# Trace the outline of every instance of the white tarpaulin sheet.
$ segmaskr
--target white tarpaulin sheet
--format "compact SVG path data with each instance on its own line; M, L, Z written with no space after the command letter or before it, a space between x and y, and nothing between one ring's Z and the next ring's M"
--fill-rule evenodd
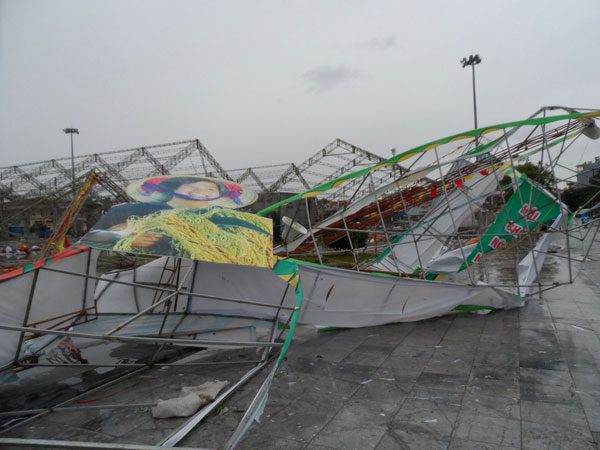
M500 308L511 308L523 306L522 301L512 294L497 288L485 285L479 286L469 286L433 281L386 277L351 271L304 265L300 265L300 274L304 292L304 300L299 322L324 326L351 327L362 327L397 322L417 321L450 313L458 306Z
M444 243L444 236L458 232L458 227L479 208L473 201L492 192L497 187L497 179L493 174L485 175L476 172L472 177L463 182L463 188L456 188L448 194L448 202L442 197L438 198L437 204L423 220L410 230L409 234L403 236L392 245L392 252L388 252L383 258L371 265L371 269L385 271L400 271L412 273L419 267L426 267L432 258L437 254L439 249Z
M98 313L137 313L146 308L161 298L154 288L162 288L175 290L177 286L177 258L161 257L135 269L108 273L102 278L109 278L122 282L141 284L146 286L134 286L109 282L102 280L97 284L96 295ZM185 278L188 270L193 270L193 261L182 258L179 279L183 290L188 290L191 285L193 274ZM186 311L187 297L181 296L177 299L178 306L177 312Z
M304 296L299 323L323 326L354 327L372 326L395 322L420 320L449 313L459 305L494 308L511 308L523 306L522 301L506 291L488 286L468 286L449 283L381 276L353 271L316 266L299 264L300 279L303 287ZM280 305L287 284L268 269L198 262L193 291L197 293ZM238 316L247 316L266 319L273 318L277 311L273 308L229 302L210 298L194 297L188 303L188 311L197 314L218 314ZM293 306L296 300L292 289L288 289L284 302L284 306ZM289 311L281 311L281 318L289 317Z
M442 282L380 276L372 274L299 263L298 267L304 294L299 323L321 326L354 327L372 326L395 322L414 321L447 314L459 306L491 309L520 307L524 303L514 295L500 289L485 285L469 286ZM187 283L193 291L201 296L190 297L186 304L187 312L202 315L206 314L273 319L277 312L276 308L226 301L208 297L213 296L279 305L293 306L297 300L292 288L286 289L288 285L270 269L198 261L182 263L182 267L195 264L193 283ZM123 287L129 289L128 297L121 296L126 292L116 285L112 285L101 296L98 307L102 312L114 312L120 302L126 303L132 312L136 312L130 285ZM136 279L152 284L151 275L160 276L159 264L161 260L157 260L137 269ZM132 271L128 271L118 279L132 280ZM289 310L282 310L280 316L284 321L289 315Z
M64 253L74 253L69 256L63 257L59 253L50 264L41 263L34 269L6 279L0 282L0 325L26 326L57 317L80 311L93 305L94 280L75 275L48 271L43 267L65 271L76 274L95 273L98 252L86 250L78 253L68 249ZM20 337L20 332L4 330L0 329L0 366L10 363L15 357ZM40 327L47 328L66 319L62 318L43 323ZM31 298L31 306L27 309Z

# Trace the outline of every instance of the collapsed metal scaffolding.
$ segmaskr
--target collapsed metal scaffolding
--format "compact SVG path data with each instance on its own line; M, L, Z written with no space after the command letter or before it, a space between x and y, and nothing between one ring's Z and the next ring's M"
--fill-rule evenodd
M444 277L473 285L482 282L507 289L512 289L520 295L534 295L562 284L572 284L576 272L574 265L585 261L598 232L599 218L584 226L575 222L575 211L570 211L561 200L561 190L576 179L577 171L564 164L565 153L574 152L581 137L595 139L600 137L597 121L598 111L557 106L543 107L527 120L475 130L431 143L410 151L398 159L393 157L379 164L392 167L400 161L415 156L414 162L407 168L399 168L394 182L382 183L375 178L375 168L338 181L355 187L349 202L324 220L311 221L301 233L288 226L282 244L274 250L282 256L313 257L323 264L328 254L335 263L335 255L350 253L353 260L336 262L357 271L378 271L406 277L437 279ZM532 161L547 173L546 179L529 180L539 187L545 182L560 206L560 221L546 225L544 230L525 216L525 227L516 226L513 217L501 233L488 234L490 227L507 209L507 198L514 190L522 209L530 206L531 198L523 198L516 177L517 165ZM541 245L544 235L561 235L567 248L568 278L562 282L551 280L541 281L538 277L545 255L555 252ZM481 244L488 238L498 238L503 251L512 250L514 278L503 282L490 279L486 251ZM331 187L326 183L302 194L297 195L259 213L268 212L276 206L294 205L294 213L305 208L308 197L323 198ZM441 273L429 270L440 256L453 250L456 254L451 256L463 264L459 273ZM588 239L588 244L579 256L572 254L573 242L582 243ZM330 246L340 240L348 240L348 251L335 250ZM580 207L588 208L600 203L599 194ZM473 184L474 177L487 178L488 187L477 193L477 186L485 182L481 178ZM401 213L405 219L402 224L394 224L390 218ZM366 235L362 245L357 246L352 234ZM478 216L478 223L464 226L464 220ZM523 267L529 264L528 276L537 282L527 282ZM512 174L513 181L502 184L505 174ZM406 214L421 207L422 216ZM375 243L378 236L383 239L383 250ZM557 110L581 117L556 115ZM463 250L473 242L478 243L476 249ZM482 259L472 259L478 248ZM497 201L485 204L485 200L494 197ZM406 263L409 252L415 260ZM466 144L454 144L460 140L467 140ZM289 223L294 223L295 216L287 219ZM366 186L363 191L355 186Z
M143 446L116 444L104 448L151 448L174 447L209 415L213 413L230 397L263 369L276 362L255 396L255 403L263 398L294 334L289 322L299 314L300 307L283 305L289 290L289 283L278 295L280 300L274 303L211 295L198 290L197 275L202 271L199 262L172 258L157 259L160 276L151 282L136 281L136 267L132 269L133 281L124 280L119 271L101 275L96 274L96 261L98 251L83 247L74 247L60 257L69 268L57 269L40 262L30 271L21 274L29 292L21 326L0 325L0 333L19 332L19 338L13 361L0 367L0 373L5 374L25 369L61 368L75 370L72 375L77 377L82 368L112 368L120 371L94 388L64 401L44 407L0 412L0 436L52 413L101 409L146 408L156 406L156 402L95 405L73 405L86 396L99 392L152 368L181 367L195 367L198 373L204 368L210 378L211 368L222 366L248 366L252 367L207 405L155 446ZM192 314L188 306L193 298L203 301L217 301L264 308L274 311L269 319L223 318L235 322L228 330L252 338L243 340L219 335L218 330L201 322L207 318ZM148 355L137 363L125 362L87 361L76 351L71 353L77 360L57 360L48 349L65 345L76 350L81 344L89 341L145 346ZM54 277L54 283L83 285L84 289L75 289L71 294L83 294L75 302L83 305L82 309L37 321L32 320L40 306L38 300L49 277ZM131 288L135 299L135 313L124 314L106 313L99 311L97 306L108 289L116 286ZM94 448L99 443L85 442L68 442L5 438L0 437L0 444L44 448L64 445L68 448ZM203 358L201 354L211 350L225 352L230 349L257 350L256 357L235 360L219 359L218 353L212 353ZM260 406L255 405L248 409L226 448L233 448L245 430L247 423ZM190 361L189 354L183 362L163 362L173 358L173 348L195 349L201 362ZM33 357L26 349L28 342L38 342L38 356ZM97 282L105 284L94 293L93 288ZM76 331L86 326L91 326L91 331ZM150 300L148 305L140 306L142 299ZM287 311L288 319L281 318L282 311ZM219 315L212 314L209 318L218 319ZM147 260L142 259L139 264L146 264Z
M335 175L315 172L323 182L315 186L291 167L271 183L263 183L257 171L247 169L238 176L281 191L289 183L301 184L308 189L260 212L262 216L283 205L295 204L297 210L308 207L308 198L327 198L340 192L349 200L329 217L313 220L309 213L307 228L295 227L294 217L289 218L283 242L276 250L286 256L315 256L322 265L326 255L341 253L330 248L337 241L347 237L352 260L346 263L357 272L378 272L379 279L417 278L412 287L407 282L402 293L406 298L401 314L415 290L434 287L440 275L447 275L474 292L481 284L513 291L516 299L538 294L562 284L573 283L579 264L584 264L600 229L600 217L583 224L560 200L561 185L574 177L575 172L563 164L563 155L574 150L581 135L597 139L600 134L595 122L600 114L597 110L581 113L565 108L567 115L549 115L560 108L544 108L527 120L483 128L437 140L387 159ZM21 356L24 334L42 333L67 337L151 343L157 346L157 356L166 345L205 346L224 344L200 339L178 339L175 333L181 321L163 337L163 322L159 325L157 337L125 336L120 332L156 308L163 308L164 321L177 316L177 298L212 297L183 287L197 261L184 272L180 260L170 269L171 277L166 286L106 277L98 277L88 272L76 274L47 267L33 273L28 310L35 291L38 272L62 273L115 285L122 284L133 287L137 311L106 332L94 334L34 327L26 320L19 326L4 325L0 328L20 333L19 348L11 365L33 366ZM299 311L284 305L287 288L278 304L219 296L220 301L275 308L277 312L272 322L267 341L230 341L230 345L273 349L282 346L275 336L279 315L282 310ZM567 279L559 281L540 278L545 256L550 254L566 263ZM545 189L542 179L527 180L517 173L519 164L530 159L550 171ZM367 159L367 155L335 141L303 169L305 173L336 151L357 154ZM490 276L491 255L503 255L504 262L511 266L513 276L499 279ZM157 296L147 308L137 304L136 289L153 289ZM332 269L320 266L314 269L317 275L306 295L310 300L320 279ZM550 237L558 236L566 249L558 254L550 249ZM125 365L137 371L160 363L154 355L149 362ZM334 284L325 288L324 303L331 305L335 298ZM487 308L475 302L458 305L453 311ZM253 407L259 407L268 384L263 384L252 403ZM241 378L239 383L268 361L265 349L256 367ZM487 212L476 225L464 225L466 219L475 217L478 211ZM51 413L48 409L16 411L23 416ZM401 289L394 283L385 294L384 306L388 306L394 290ZM353 246L353 234L362 234L368 237L361 246ZM404 213L406 222L397 225L390 219L397 213ZM371 297L355 299L364 309L376 299ZM252 420L250 412L239 424L240 433ZM414 217L406 213L416 208L425 210L423 217ZM383 235L383 252L370 239ZM541 221L542 210L554 207L553 215ZM400 167L399 163L413 157L414 161L409 168ZM511 201L519 217L509 215ZM456 146L457 140L467 140L469 144ZM86 448L86 443L75 443L75 447ZM582 207L594 206L592 198ZM0 441L25 445L30 442ZM103 294L101 289L94 301L100 300ZM161 445L174 445L174 441L164 441ZM492 228L497 222L502 226L499 230ZM485 201L492 197L496 200L486 205ZM383 309L376 311L378 316L385 314ZM446 257L446 266L439 264ZM235 445L235 435L229 443ZM485 142L483 136L493 137Z

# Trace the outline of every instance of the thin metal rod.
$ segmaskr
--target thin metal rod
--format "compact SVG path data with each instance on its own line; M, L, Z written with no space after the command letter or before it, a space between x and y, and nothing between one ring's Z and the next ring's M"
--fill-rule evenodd
M420 233L412 233L408 231L404 234L401 229L396 228L388 229L389 232L396 232L403 233L403 236L410 236L411 234L418 237L423 235ZM352 232L365 233L371 234L375 232L379 232L383 233L383 229L359 230L360 229L354 230L353 228ZM431 237L436 237L441 238L450 236L448 234L436 233L427 231L426 236ZM487 234L484 233L480 235L483 237L490 236L512 236L512 234L508 232L503 233ZM457 234L461 235L470 236L474 234L469 231L465 231ZM344 231L344 228L327 228L327 230L332 231ZM556 232L561 232L562 234L566 233L564 231L556 230ZM407 243L405 244L397 244L400 245L410 245ZM473 233L478 235L478 233Z
M183 322L187 316L187 312L181 315L179 320L172 329L169 334L167 338L173 338L178 328ZM157 360L158 356L166 344L160 344L156 343L154 347L158 347L154 353L151 359L152 364ZM169 312L168 310L163 319L161 327L158 334L159 337L162 337L162 332ZM169 301L169 308L171 303ZM188 334L190 333L185 333Z
M160 448L152 445L125 444L121 443L105 443L95 442L73 441L38 439L2 438L0 438L0 447L6 448L9 446L18 447L39 448L46 449L50 448L65 449L105 450L156 450ZM197 447L192 448L186 447L178 447L179 450L209 450Z
M106 333L106 336L109 336L115 333L134 321L143 315L149 312L162 304L166 302L179 293L176 291L157 302L152 304L132 317L126 320L115 327Z
M323 264L323 262L318 246L313 230L312 225L312 221L310 215L310 211L308 202L308 198L305 198L305 203L309 228L310 233L312 238L313 244L317 254L320 264Z
M193 292L195 287L196 278L198 266L198 261L194 260L193 265L193 270L191 283L190 288L190 292ZM190 311L192 298L193 297L188 294L188 302L185 309L185 312L189 313Z
M35 270L32 281L26 309L25 314L23 320L23 326L26 326L29 318L30 313L34 295L38 277L39 273L39 270ZM19 357L21 352L21 348L23 341L25 333L21 332L17 346L15 356L13 362L15 364L19 361Z
M473 208L473 204L474 200L469 194L469 189L466 185L463 193L467 199L468 207L472 218L475 218L475 214L476 212ZM478 241L477 244L482 255L485 253L482 242L482 233L483 231L480 226L480 220L477 221L478 227L476 233ZM489 271L487 264L483 265L485 280L488 285L490 281ZM460 166L457 171L461 174L463 181L465 178L462 174ZM484 180L479 180L480 183ZM479 216L481 217L481 213Z
M289 256L288 245L288 238L292 229L292 225L294 224L301 205L301 202L298 201L294 210L294 213L290 223L290 225L286 231L285 236L282 237L282 242L284 243L286 254L286 256ZM308 221L310 221L310 217L309 216Z
M71 155L72 175L72 186L74 195L76 195L76 184L74 158L74 152L73 137L73 133L71 130L70 134L71 150Z
M591 250L593 244L600 229L600 222L598 222L596 226L596 230L593 235L587 250L584 256L583 257L582 262L585 262Z
M402 189L398 189L399 193L408 222L409 226L409 230L413 230L416 224L412 220L408 212L409 210L407 205L403 194ZM420 267L424 269L424 267L419 250L417 240L415 236L415 233L411 233L412 241L414 245ZM404 237L407 233L402 233Z
M281 309L278 309L274 318L269 340L274 342L278 322ZM266 360L269 353L270 353L271 349L270 347L265 347L262 355L261 360ZM290 286L290 284L286 282L286 287L280 302L280 305L282 305L284 301Z
M210 404L197 413L177 430L159 444L162 447L174 447L206 417L231 395L247 382L271 362L271 358L263 362L246 373L242 377L236 384L232 386L226 391L220 395Z
M140 312L140 308L139 301L137 293L137 286L133 286L133 297L137 311L138 312ZM134 266L132 273L132 278L134 285L137 281L136 279L137 273L137 267ZM108 282L105 288L107 288L111 285Z
M91 363L81 364L63 363L65 364L28 363L26 364L22 363L17 366L22 367L50 367L57 368L68 367L72 368L91 367L151 367L176 367L199 366L222 365L249 364L250 363L257 364L263 360L245 360L243 361L215 361L191 363L154 363L150 364L138 363L126 363L104 364L95 364Z
M279 341L282 337L284 332L285 332L289 325L293 316L293 314L290 314L285 324L283 325L281 330L275 341Z
M58 404L54 408L60 407L74 402L90 394L94 393L131 377L142 371L146 370L148 367L144 367L130 371L125 374L118 376L114 379L97 387L83 393ZM43 412L4 429L0 430L0 434L2 434L38 419L52 412L53 411L49 408Z
M0 325L0 329L15 331L23 331L38 334L49 334L53 335L77 337L105 340L109 341L126 342L153 343L157 342L181 346L203 347L210 346L219 346L259 347L270 346L280 347L284 344L276 342L255 342L233 341L203 340L190 340L161 338L103 335L65 331L40 329L29 327L22 327L6 325Z
M371 174L369 174L369 178L370 186L374 196L375 202L381 223L389 250L395 265L398 272L400 272L400 268L393 248L391 242L389 235L386 228L384 219L381 210L375 187Z
M230 450L235 447L249 425L255 412L260 406L260 402L265 400L267 394L277 370L277 365L275 364L272 370L263 382L258 391L247 408L245 413L233 434L229 439L223 448L225 450Z
M532 255L533 256L535 246L531 237L531 232L529 214L524 214L523 216L527 229L527 237ZM517 294L520 291L519 286L520 281L518 275L518 246L515 253L515 272L517 275ZM521 207L525 206L521 190L523 183L521 183L516 186L516 191L519 197ZM516 168L514 164L514 160L510 150L508 154L511 168L516 172ZM537 280L539 276L539 272L536 259L533 257L533 265ZM530 193L529 204L531 209L533 202L533 189L530 189ZM508 148L510 149L510 145L505 131L504 133L504 139ZM542 135L545 141L545 129L543 124L542 127ZM534 227L535 229L535 222L533 222ZM530 185L534 188L533 184Z
M135 408L150 407L157 406L156 402L152 403L124 404L92 405L54 408L50 407L53 412L58 412L79 411L86 410L109 409L116 409ZM0 412L0 417L20 416L37 414L45 411L49 408L40 408L42 409L19 410L4 412Z
M451 206L448 197L445 178L441 168L440 160L437 148L435 146L434 151L442 183L444 197L457 238L461 252L462 257L470 280L474 286L475 282L468 263L467 258L464 252L464 248L459 234L459 229L455 221Z
M477 115L476 95L475 74L475 63L473 63L472 66L472 75L473 93L473 97L474 117L474 126L476 130L478 128ZM476 141L477 143L477 138Z
M82 310L86 309L87 298L87 294L89 281L87 278L85 281L82 302ZM90 270L91 258L92 254L92 250L88 251L88 252L86 264L86 274L89 274Z
M367 180L367 176L363 176L363 177L360 183L353 193L349 200L347 201L342 210L342 216L343 216L350 206L359 192L363 185L366 181ZM368 196L370 194L366 194L366 195L361 198L363 198Z
M121 272L116 272L114 278L110 279L106 278L103 280L108 281L103 287L98 295L94 297L94 303L97 305L99 301L110 286L113 281L117 283L118 283L117 279L120 276ZM88 278L94 279L98 279L100 277L96 277L89 275L91 274L87 274ZM136 284L135 275L133 279L134 283L132 284ZM139 312L139 307L137 308L138 312Z
M563 208L560 190L555 176L554 175L554 167L552 164L553 160L550 152L550 148L546 144L546 136L544 133L544 146L548 155L550 166L552 169L552 179L557 197L559 202L559 207L565 218L565 224L567 224L569 212L567 208ZM569 235L567 232L566 237L566 245L568 254L569 262L568 266L569 274L569 281L573 282L572 266L571 261L571 251L570 246ZM566 142L566 140L562 142L561 150L558 155L556 159L560 158L560 156L563 152L564 147ZM569 119L567 126L567 133L570 124L572 119ZM545 125L542 125L542 129L545 130ZM542 155L544 153L542 150Z
M192 271L196 272L193 265L189 267L187 272L180 282L181 263L182 259L177 259L175 273L178 293L186 281ZM163 330L170 312L173 305L173 312L176 312L178 296L176 293L174 307L172 301L169 300L166 304L167 310L163 312L163 319L158 333L158 337L162 337ZM151 358L152 363L156 361L165 344L157 344L155 346L155 350ZM177 329L186 317L187 313L184 313L176 324L169 333L168 338L172 338ZM173 273L171 277L173 279Z
M349 243L351 252L353 257L355 266L357 271L360 271L359 268L358 260L356 256L356 254L348 228L346 219L342 213L342 219L347 238Z
M154 290L171 293L176 293L176 290L150 286L142 284L115 280L101 277L70 272L58 269L53 269L46 266L40 268L40 270L44 270L76 276L89 278L107 282L132 286L137 286L142 288ZM190 292L182 290L178 292L182 295L185 295L197 297L245 304L268 307L277 309L278 308L290 310L295 310L295 307L281 306L262 302L248 301L250 300L235 299L224 297Z

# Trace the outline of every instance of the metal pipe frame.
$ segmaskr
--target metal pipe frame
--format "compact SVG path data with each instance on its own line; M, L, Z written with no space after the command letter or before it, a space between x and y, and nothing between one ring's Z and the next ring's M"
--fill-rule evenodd
M160 348L155 353L150 364L105 364L97 366L92 364L26 364L25 367L48 366L75 367L79 368L88 366L99 367L122 367L137 368L132 374L155 365L164 366L180 366L219 365L219 362L186 363L182 364L153 364L157 353L166 344L175 345L196 346L200 345L204 347L213 345L217 347L230 346L255 347L264 348L263 356L258 365L252 369L235 385L225 393L220 396L208 407L203 410L203 414L197 415L177 432L177 436L170 436L170 441L181 439L190 430L206 415L271 361L266 358L271 349L282 347L284 343L278 342L273 342L277 326L279 314L282 309L288 309L282 306L290 285L287 285L281 300L278 305L268 305L278 308L270 333L271 337L268 342L247 342L200 340L196 339L190 340L167 338L149 338L122 336L114 336L115 333L146 313L167 302L171 303L169 299L182 294L182 288L190 274L196 271L197 265L190 267L183 278L179 280L180 264L177 269L178 282L176 291L170 292L167 296L151 305L115 327L107 333L103 335L54 330L46 330L29 327L0 326L1 329L20 331L22 336L27 332L35 332L39 334L79 337L124 342L135 342L161 344ZM35 415L15 425L19 426L37 418L55 411L64 410L79 410L79 407L65 408L60 408L65 404L75 399L72 399L53 408L24 411L13 411L4 415ZM115 407L119 408L139 406L141 405L104 405L96 408L108 408ZM79 443L68 442L69 448L79 448ZM227 361L226 364L241 363L247 364L251 361ZM93 448L94 443L85 443L85 447ZM30 303L33 296L34 283L30 295ZM161 294L170 291L163 289L158 289ZM180 324L187 314L182 314ZM36 270L34 281L40 271ZM152 406L155 404L143 404L142 406ZM88 279L101 277L84 277ZM288 308L295 311L299 308ZM161 332L164 325L164 320L161 326ZM186 292L190 297L194 294ZM133 283L121 282L130 285ZM41 445L46 445L46 440Z
M67 400L60 403L53 408L58 408L77 401L83 397L111 386L117 383L125 380L147 369L149 367L142 367L116 377L116 378L92 389ZM24 420L18 423L0 430L0 435L24 425L44 416L52 412L53 411L49 408L34 416Z
M49 330L27 327L22 327L6 325L0 325L0 329L53 335L85 338L121 342L132 342L152 344L153 343L163 343L178 346L205 347L256 347L261 348L267 346L280 347L284 344L276 342L255 342L233 341L203 340L195 340L177 339L161 338L107 335L54 330Z
M475 211L473 209L472 204L474 200L473 198L469 196L468 187L467 189L466 185L463 192L468 201L468 206L472 217L476 216L475 215ZM482 232L478 230L477 234L478 238L478 246L481 254L484 254L484 250L482 242ZM490 276L489 278L489 271L487 265L483 265L484 273L486 281L489 285ZM460 172L463 179L465 177L462 175L460 167L458 167L459 174ZM480 225L479 223L478 221L478 225Z
M44 412L48 409L52 410L52 412L61 412L78 411L104 409L122 409L131 408L152 407L158 405L155 401L154 403L121 404L93 405L68 407L52 408L53 407L27 410L23 410L4 412L0 412L0 417L22 416L38 414Z
M33 278L31 286L24 318L23 319L23 326L26 326L27 324L30 313L37 281L40 272L36 270L33 275ZM19 360L19 356L21 352L21 348L24 338L24 332L21 332L17 346L15 356L13 362L15 365Z
M568 209L563 207L560 191L556 178L554 175L554 165L552 165L553 159L551 155L550 150L547 145L544 145L550 162L550 166L552 170L552 179L556 192L557 197L559 202L559 206L561 213L565 215L565 224L568 220ZM566 239L566 243L569 260L568 268L569 272L569 279L572 283L573 279L572 266L570 257L571 253L569 238L569 234L567 232ZM560 153L556 158L558 160L564 151L564 146L566 141L563 141ZM568 125L570 125L571 121L569 118ZM545 129L545 125L542 125L543 129ZM546 138L544 133L544 142ZM536 265L535 262L535 257L534 260L534 265ZM544 152L542 150L542 157ZM537 272L537 266L536 269Z
M351 252L353 257L356 270L359 271L359 264L351 237L350 233L349 233L347 224L346 219L342 214L343 225L344 223L344 228L350 247Z
M162 291L168 293L177 293L177 291L170 289L155 287L151 287L143 284L127 282L108 278L82 274L74 273L62 270L49 268L45 266L38 270L44 270L76 276L89 278L101 281L105 281L109 283L113 283L131 286L135 286L146 289ZM276 309L278 308L290 310L295 310L295 307L281 306L260 302L216 296L205 294L200 294L182 290L178 294L202 298L225 301L258 306L262 306Z
M305 198L305 205L307 214L307 218L310 232L314 247L316 251L320 264L323 264L323 262L314 233L312 227L312 221L310 215L310 211L309 207L308 198Z
M116 368L123 367L131 367L135 368L142 367L176 367L199 366L224 365L236 365L253 364L261 362L263 360L246 360L242 361L222 361L200 362L195 363L191 362L187 363L158 363L154 362L150 364L138 363L124 363L104 364L84 363L78 364L70 363L58 364L36 363L21 363L17 365L20 367L52 367L54 368L61 367L79 368L84 367L112 367Z
M234 448L243 435L246 428L250 425L252 416L259 406L261 400L263 400L269 389L272 381L275 376L277 369L277 365L274 365L272 371L266 378L249 405L246 409L246 411L233 434L225 445L223 450L230 450Z
M105 334L109 336L115 333L134 321L143 315L151 311L158 306L168 301L173 297L178 295L183 285L189 276L192 271L193 265L187 272L182 281L178 285L177 289L172 293L160 300L152 303L151 305L138 313L132 317L126 320L112 329ZM165 320L168 314L168 310L164 316ZM162 325L159 333L159 337L162 331ZM178 273L180 268L180 262L178 268ZM164 320L163 325L164 327Z
M89 442L79 441L70 441L58 440L36 439L4 438L0 438L0 447L8 446L49 449L47 448L72 449L95 450L156 450L162 448L157 446L147 445L112 443ZM192 448L186 447L177 447L181 450L209 450L197 447Z
M479 158L475 164L472 164L472 170L477 171L487 168L506 158L509 153L514 154L520 153L528 151L528 146L537 146L541 142L543 145L543 136L537 136L529 140L531 136L539 127L536 126L531 132L526 140L515 145L514 148L502 149L500 147L501 137L496 140L497 141L493 148L486 150L485 154L490 154L494 150L498 150L493 160L489 160L486 158ZM563 135L568 132L567 125L560 126L553 130L554 135L559 136ZM474 155L465 155L454 159L454 162L461 160L472 158ZM453 173L446 176L451 182L458 177L458 174ZM512 135L519 127L512 129L505 133L508 136ZM448 163L441 163L438 165L447 165ZM542 149L542 145L540 145L540 149ZM345 207L342 211L346 211ZM532 116L533 118L537 113Z
M531 230L529 224L530 223L528 215L523 216L528 232L526 233L532 255L533 255L535 246L531 237ZM517 286L517 294L519 293L521 288L518 275L518 266L519 262L518 253L518 247L515 253L515 262L514 269L516 274ZM504 139L509 150L509 159L511 168L515 171L516 169L513 157L510 151L510 145L505 131L504 134ZM520 188L522 184L521 183L516 186L516 193L518 194L521 206L525 205ZM539 276L539 273L536 259L533 257L533 264L537 280ZM543 146L545 141L545 129L542 125ZM532 201L533 189L530 192L529 204L531 205Z
M459 247L461 250L461 254L470 280L472 285L475 285L475 281L471 272L464 250L462 242L459 235L459 228L456 223L448 197L445 178L441 168L440 160L437 148L437 146L434 150L443 187L443 195L446 202L447 206L457 238L459 243ZM424 270L424 268L421 269Z
M189 419L186 423L182 425L174 432L159 444L162 447L174 447L206 417L216 409L230 396L242 386L248 382L252 378L272 361L272 358L264 361L244 374L236 384L232 386L226 391L218 396L213 402L205 407Z
M400 268L395 254L393 249L389 235L386 228L384 219L381 210L375 187L371 174L369 174L369 180L372 192L374 196L375 202L381 223L385 236L388 247L389 250L395 265L398 272L400 272Z
M398 191L399 192L404 211L405 211L409 226L409 230L414 229L415 224L413 223L411 218L408 214L408 207L403 194L402 189L399 188ZM413 244L415 248L417 255L420 267L424 267L422 262L418 248L417 239L414 232L409 235L412 237ZM407 235L404 232L403 235Z

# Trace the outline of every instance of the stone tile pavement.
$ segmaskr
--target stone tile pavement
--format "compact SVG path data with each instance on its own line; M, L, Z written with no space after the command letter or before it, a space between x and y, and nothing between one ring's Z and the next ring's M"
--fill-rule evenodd
M579 274L575 283L545 292L541 298L530 299L524 308L481 315L464 313L417 322L318 333L312 328L300 327L287 359L272 386L267 406L259 424L253 425L238 447L244 449L340 450L443 449L453 450L486 449L596 449L600 437L600 262L591 260ZM52 414L14 432L12 436L155 444L184 422L180 419L153 420L147 411L126 410ZM190 447L220 448L233 431L261 381L261 376L233 396L219 412L211 417L179 445ZM119 388L119 401L147 401L177 390L183 381L202 381L194 372L164 370L162 375L149 374L142 385L143 395L127 390L137 382L131 379ZM558 272L566 270L564 263L556 258ZM600 252L591 257L600 261Z

